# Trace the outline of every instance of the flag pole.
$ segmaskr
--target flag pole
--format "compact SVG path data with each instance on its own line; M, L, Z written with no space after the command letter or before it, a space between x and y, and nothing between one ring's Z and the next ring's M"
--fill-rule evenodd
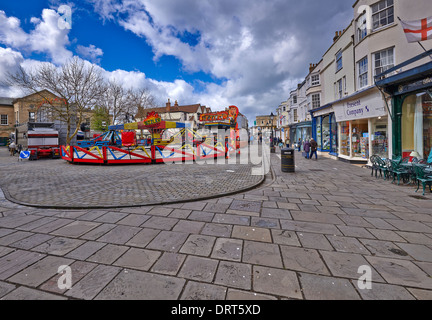
M426 53L427 51L423 45L422 45L420 41L417 41L417 42ZM402 21L398 15L397 17L400 22L402 22ZM432 56L430 55L429 56L432 60Z

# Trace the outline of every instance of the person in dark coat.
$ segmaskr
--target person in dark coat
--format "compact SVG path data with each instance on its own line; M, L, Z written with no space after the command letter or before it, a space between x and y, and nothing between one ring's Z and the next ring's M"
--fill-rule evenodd
M317 142L312 138L310 142L310 150L311 150L310 154L310 158L311 160L314 153L315 155L316 161L317 159Z
M309 154L311 146L311 145L309 141L309 140L306 139L303 146L303 151L304 149L306 159L309 159Z

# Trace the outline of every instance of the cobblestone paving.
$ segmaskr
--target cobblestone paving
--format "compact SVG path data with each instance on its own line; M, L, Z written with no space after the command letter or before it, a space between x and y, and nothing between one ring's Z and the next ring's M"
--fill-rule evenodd
M321 157L317 161L303 159L296 151L296 173L284 173L280 172L280 157L272 154L272 165L274 176L256 189L218 198L182 203L122 208L72 210L34 208L17 205L4 200L0 201L0 299L198 299L213 300L342 299L364 300L399 299L432 299L432 196L418 197L413 186L398 186L370 176L370 170L339 161ZM59 289L58 282L60 276L57 272L60 265L69 265L72 271L72 289ZM358 272L360 266L369 266L371 270L372 289L359 289L358 280L363 274Z
M6 156L6 148L0 148L0 185L7 199L19 204L50 208L98 208L142 206L152 204L170 203L207 198L224 195L252 188L263 182L263 175L251 175L253 164L231 164L232 160L218 159L217 164L196 164L185 163L150 165L107 166L91 165L72 165L61 159L56 160L44 159L36 161L26 161L18 162L16 157Z

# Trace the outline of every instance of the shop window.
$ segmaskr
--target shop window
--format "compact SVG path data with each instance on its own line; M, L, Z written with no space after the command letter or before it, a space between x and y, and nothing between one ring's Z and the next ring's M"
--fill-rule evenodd
M326 116L322 118L322 150L325 151L330 151L330 117L328 116Z
M371 135L370 139L372 146L372 154L377 155L382 158L388 158L388 122L387 117L383 117L372 121Z
M341 133L340 139L341 141L340 150L340 154L347 156L350 156L350 136L349 127L350 129L349 121L345 121L340 123Z
M417 94L411 95L405 99L402 108L402 156L409 156L414 151L418 153L420 158L427 159L429 158L431 152L432 142L432 99L430 95L424 92Z
M321 117L320 117L316 119L318 120L317 121L316 138L317 138L316 140L319 148L321 149L322 145L322 139L321 141L322 133L322 127L321 123L322 123Z
M337 130L337 125L336 118L334 114L331 115L331 121L330 119L331 125L330 124L331 129L331 139L330 152L333 153L337 153L338 139Z
M351 139L352 143L352 157L360 157L365 159L369 159L369 147L368 124L368 120L357 120L352 122L352 135Z

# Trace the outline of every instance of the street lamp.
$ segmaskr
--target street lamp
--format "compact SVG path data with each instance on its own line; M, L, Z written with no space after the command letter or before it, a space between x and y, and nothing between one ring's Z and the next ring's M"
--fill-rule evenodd
M270 143L271 153L275 153L274 139L273 132L273 125L274 115L272 111L270 115L271 127L271 139Z

